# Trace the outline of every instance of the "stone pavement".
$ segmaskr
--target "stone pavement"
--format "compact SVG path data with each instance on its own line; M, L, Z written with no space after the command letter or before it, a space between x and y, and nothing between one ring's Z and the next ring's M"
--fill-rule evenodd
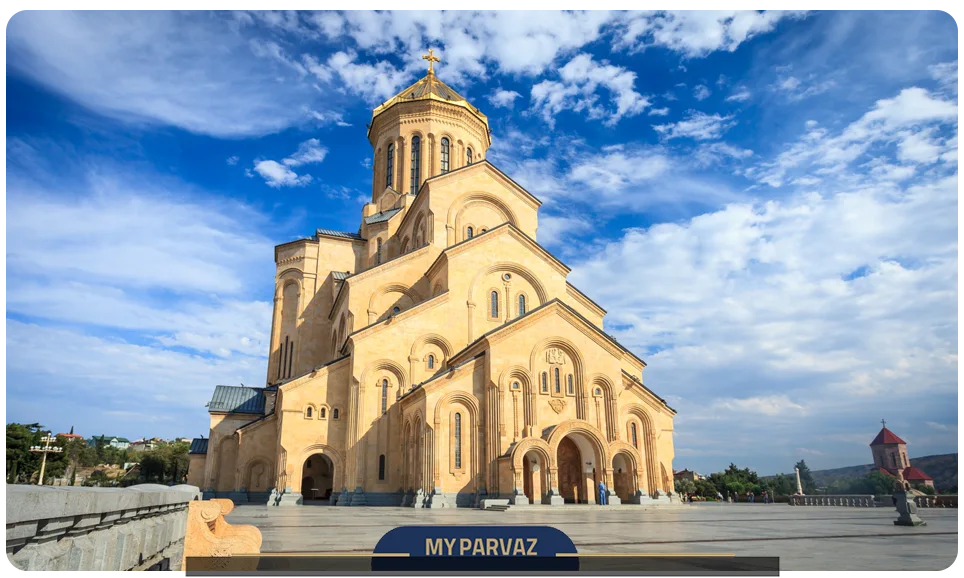
M779 556L782 570L937 570L949 567L957 556L957 509L920 509L920 514L928 526L919 528L893 526L898 514L894 508L792 507L782 504L726 504L704 503L661 507L619 507L577 506L553 508L546 506L513 507L504 512L463 509L428 509L356 507L344 508L316 505L281 509L255 505L240 505L226 518L230 524L253 524L263 532L262 552L371 552L381 535L396 526L427 524L452 525L549 525L566 532L581 553L733 553L739 556Z

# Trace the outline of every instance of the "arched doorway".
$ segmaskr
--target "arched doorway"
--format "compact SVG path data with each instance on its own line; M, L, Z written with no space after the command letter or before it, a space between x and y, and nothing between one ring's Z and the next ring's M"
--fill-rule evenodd
M523 480L524 492L530 504L541 504L543 501L543 497L549 489L548 470L548 465L542 457L542 454L538 451L528 451L523 458Z
M613 490L623 503L629 503L631 498L635 491L636 472L632 457L623 452L618 452L613 459Z
M557 456L559 492L566 503L592 504L596 502L595 496L598 485L602 475L602 463L597 457L592 442L581 433L573 433L563 438L558 445Z
M310 456L305 461L302 472L301 491L304 502L321 503L330 499L333 490L334 466L329 457L323 454L318 453Z

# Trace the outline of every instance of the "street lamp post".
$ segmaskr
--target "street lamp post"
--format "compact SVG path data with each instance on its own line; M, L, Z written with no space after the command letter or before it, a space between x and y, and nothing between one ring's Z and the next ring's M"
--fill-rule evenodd
M42 446L31 446L30 451L42 454L42 460L40 472L39 474L38 485L42 485L44 475L47 453L61 453L63 448L49 445L57 439L49 435L49 434L43 437L39 440L45 444Z

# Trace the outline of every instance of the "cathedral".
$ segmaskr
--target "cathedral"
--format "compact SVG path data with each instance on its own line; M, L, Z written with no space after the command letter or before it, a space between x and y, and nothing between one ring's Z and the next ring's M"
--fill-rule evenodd
M436 77L430 50L427 75L373 110L367 134L373 150L372 201L364 205L358 232L318 229L313 236L277 246L274 303L266 387L217 386L209 405L210 437L193 440L188 481L211 495L284 507L321 499L335 506L380 505L426 507L478 506L485 500L507 500L512 504L595 503L603 483L609 504L661 503L672 489L673 409L643 383L644 362L603 330L604 309L566 280L570 269L537 242L539 200L485 159L492 138L487 116Z

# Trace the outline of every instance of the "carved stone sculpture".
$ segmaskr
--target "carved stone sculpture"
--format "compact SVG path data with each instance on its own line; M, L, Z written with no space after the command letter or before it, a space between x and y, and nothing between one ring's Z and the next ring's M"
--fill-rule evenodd
M233 502L228 499L214 499L203 501L191 501L189 507L184 551L186 568L187 558L200 558L191 562L191 570L215 570L252 571L257 569L258 558L237 558L232 556L239 554L259 554L262 543L262 534L256 527L248 525L231 526L223 518L235 508Z

